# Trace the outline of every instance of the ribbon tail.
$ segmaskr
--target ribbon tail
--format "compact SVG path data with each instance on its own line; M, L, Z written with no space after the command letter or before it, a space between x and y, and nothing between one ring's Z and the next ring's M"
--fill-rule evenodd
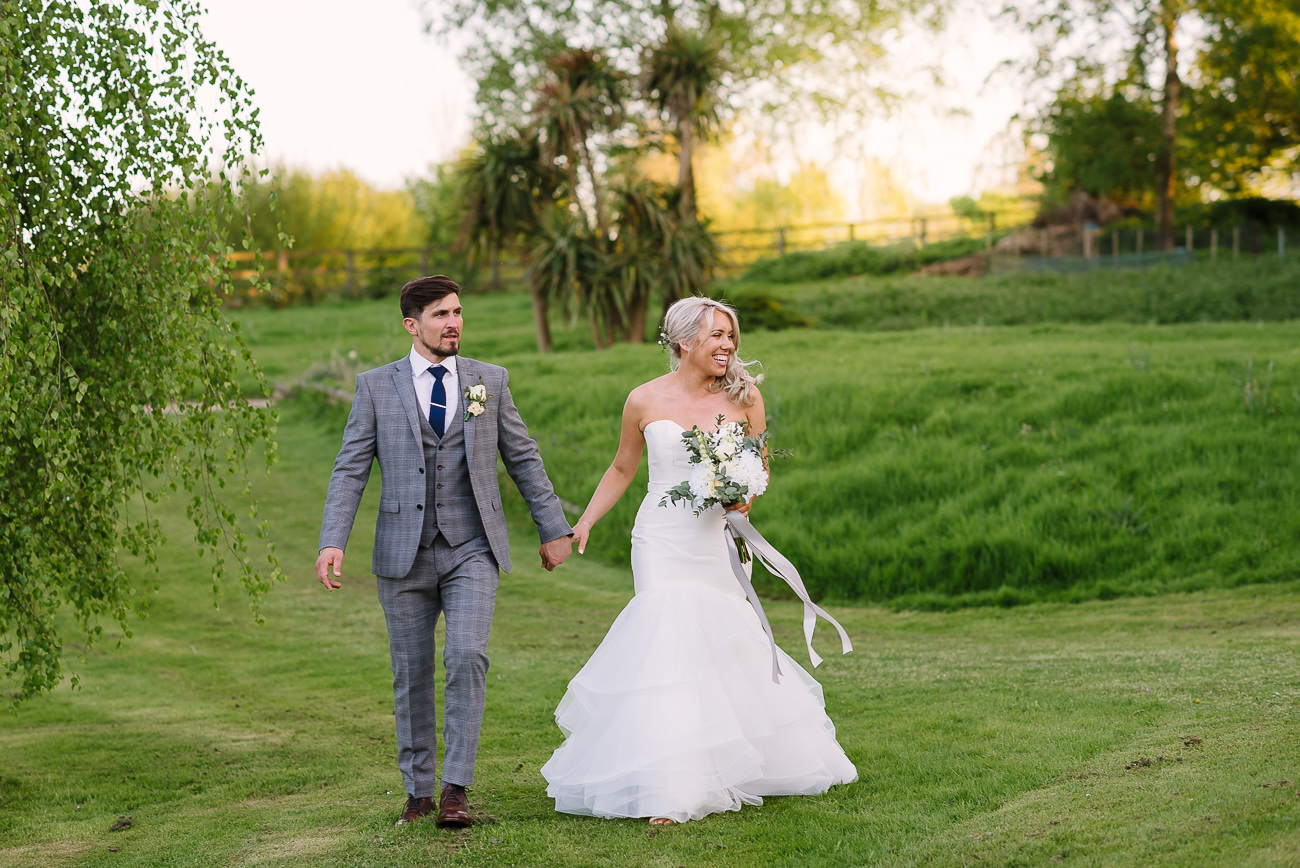
M729 529L745 540L754 556L764 563L769 570L786 582L804 604L803 624L806 643L812 665L816 668L823 660L814 649L812 642L817 616L821 616L835 628L841 640L842 653L852 652L852 643L845 629L829 613L813 602L797 570L790 561L765 539L746 517L734 511L727 511L725 514Z
M769 641L772 655L772 680L779 684L780 669L777 648L771 627L750 579L741 562L736 544L736 534L729 524L723 531L727 539L729 555L734 574L745 592L754 610Z

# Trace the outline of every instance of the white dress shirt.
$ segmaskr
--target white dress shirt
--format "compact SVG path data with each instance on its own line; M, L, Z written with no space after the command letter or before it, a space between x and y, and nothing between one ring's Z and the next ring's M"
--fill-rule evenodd
M413 381L418 403L426 419L428 418L433 388L436 379L429 369L432 363L417 352L413 345L409 358L412 370ZM449 428L454 415L459 409L460 388L455 356L446 357L440 364L448 370L442 379L447 395L447 406L444 418L444 431Z

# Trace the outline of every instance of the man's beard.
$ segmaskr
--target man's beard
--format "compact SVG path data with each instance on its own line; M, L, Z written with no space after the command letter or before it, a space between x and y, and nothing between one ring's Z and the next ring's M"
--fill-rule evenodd
M421 343L428 352L436 356L444 358L457 356L459 348L459 338L454 339L449 339L443 338L444 343L436 346L432 346L421 338Z

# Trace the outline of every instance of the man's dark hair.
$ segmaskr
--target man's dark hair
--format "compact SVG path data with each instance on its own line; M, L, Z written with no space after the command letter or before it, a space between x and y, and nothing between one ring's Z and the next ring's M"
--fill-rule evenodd
M456 282L444 275L434 275L417 278L407 283L402 289L400 297L400 306L404 318L419 319L422 313L427 306L440 300L449 294L459 294L461 290Z

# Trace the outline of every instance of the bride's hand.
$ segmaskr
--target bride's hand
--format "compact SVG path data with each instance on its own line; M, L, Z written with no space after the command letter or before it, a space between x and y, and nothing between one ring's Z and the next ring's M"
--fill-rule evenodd
M583 519L573 526L574 536L573 542L579 554L584 554L586 545L590 535L592 525Z
M726 510L739 512L747 517L751 507L750 502L740 502L727 507Z

